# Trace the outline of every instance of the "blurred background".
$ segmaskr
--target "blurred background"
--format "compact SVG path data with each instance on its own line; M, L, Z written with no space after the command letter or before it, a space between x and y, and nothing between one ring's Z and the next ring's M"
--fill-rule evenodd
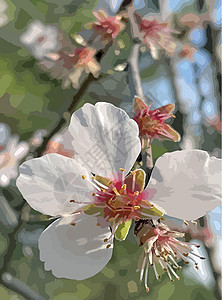
M221 157L221 123L220 119L221 103L221 1L203 0L81 0L0 0L0 196L0 299L6 300L27 299L83 300L92 299L155 299L159 300L170 299L220 299L222 259L221 206L198 221L197 225L184 226L177 220L169 220L170 227L186 231L186 240L197 240L201 245L199 252L207 259L199 262L200 267L199 272L190 265L185 265L179 275L182 280L171 283L166 274L157 282L154 274L150 274L149 281L150 291L147 295L143 285L139 283L139 275L136 271L137 263L142 251L138 246L132 229L126 241L122 242L115 241L113 257L107 266L97 275L81 282L72 280L58 279L44 269L39 257L37 244L39 235L50 223L49 218L34 211L27 205L16 187L15 181L18 174L18 166L23 161L46 153L55 152L68 156L73 156L71 146L63 142L71 114L87 102L94 104L99 101L106 101L122 108L133 117L133 96L138 93L138 87L135 83L135 72L138 71L141 87L147 103L152 102L152 109L171 103L176 104L175 117L170 123L181 135L181 141L177 143L155 140L152 145L154 160L166 152L181 149L202 149L217 157ZM92 24L96 19L93 11L103 10L110 16L121 15L123 25L117 36L104 37L101 33L96 32ZM148 35L148 43L139 32L142 18L167 25L168 30L162 32L162 39L153 32ZM76 50L89 45L93 55L90 66ZM79 64L74 73L71 63ZM70 57L78 60L70 63ZM157 24L157 31L163 30Z

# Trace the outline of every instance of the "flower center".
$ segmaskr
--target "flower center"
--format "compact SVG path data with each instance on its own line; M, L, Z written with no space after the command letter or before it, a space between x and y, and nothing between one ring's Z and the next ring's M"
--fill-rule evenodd
M132 187L128 187L126 183L124 177L123 180L116 179L111 181L106 189L101 188L101 191L97 192L95 196L95 205L99 205L104 204L104 217L111 222L116 219L120 219L124 221L128 219L138 219L140 216L140 206L143 196L143 192L135 190L135 181L133 177L132 183Z

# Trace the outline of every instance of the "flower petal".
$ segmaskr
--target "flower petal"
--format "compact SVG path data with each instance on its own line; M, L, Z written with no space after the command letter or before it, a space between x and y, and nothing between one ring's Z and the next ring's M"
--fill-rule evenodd
M82 201L91 203L92 195L94 189L93 185L88 181L89 175L86 170L73 159L57 154L47 154L45 156L27 161L20 166L20 175L17 180L17 185L23 196L32 208L42 213L54 216L68 214L74 212L85 204L81 204ZM86 176L85 181L82 177L82 174Z
M136 115L140 115L141 111L145 109L145 110L149 107L137 96L135 96L134 101L134 111Z
M194 220L204 215L218 206L221 202L221 172L222 168L221 164L222 160L214 157L210 157L207 152L200 150L183 150L165 154L158 159L155 166L149 183L147 188L155 188L157 192L156 193L153 200L153 204L156 204L163 208L169 216L180 218L186 220Z
M169 137L168 138L173 140L175 142L179 142L180 140L180 134L169 125L164 123L164 132L163 136Z
M119 168L123 168L129 171L133 165L141 149L139 137L138 138L139 132L137 124L122 110L109 103L98 103L94 106L87 103L80 109L75 112L72 117L69 129L74 138L73 146L77 154L75 155L76 159L83 162L87 166L89 170L98 175L110 178L111 174L116 178Z
M162 114L170 114L173 110L174 112L175 106L175 104L173 103L169 103L169 104L162 106L157 109L155 110L157 110Z
M102 270L111 258L113 245L111 241L109 249L105 247L109 244L103 240L108 239L110 235L110 231L109 227L103 228L96 226L98 218L82 215L79 222L76 223L75 228L71 225L59 225L59 220L56 221L49 226L41 235L39 240L40 258L45 264L45 270L52 270L53 275L59 278L64 278L81 280L93 276Z

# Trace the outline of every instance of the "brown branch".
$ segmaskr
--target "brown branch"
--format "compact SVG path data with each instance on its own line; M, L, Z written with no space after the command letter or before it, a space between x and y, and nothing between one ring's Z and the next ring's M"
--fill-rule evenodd
M76 106L86 90L90 83L97 80L92 74L89 74L87 78L84 81L78 91L74 96L68 108L62 114L62 116L55 126L50 132L44 139L43 143L31 153L29 154L32 156L37 157L41 155L45 150L49 141L53 136L55 134L63 128L63 126L67 125L66 123L67 121L63 116L64 113L67 112L71 114L74 110ZM112 42L109 42L103 50L99 50L95 56L98 62L100 62L107 52L112 45Z

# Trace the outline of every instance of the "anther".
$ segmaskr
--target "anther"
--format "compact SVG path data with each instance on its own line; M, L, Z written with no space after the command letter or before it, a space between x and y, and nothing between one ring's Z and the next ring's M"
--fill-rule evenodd
M187 226L189 226L189 223L185 220L184 219L184 224Z
M107 242L108 240L108 238L106 238L105 237L104 242Z
M191 223L195 225L197 225L197 222L194 220L192 220Z
M74 222L70 224L73 226L75 226L77 224Z
M127 171L123 168L120 168L121 173L122 172L123 172Z
M102 224L98 223L97 222L97 226L100 226Z
M86 179L86 175L82 175L82 179Z
M136 173L135 171L131 171L131 173L133 176L137 174Z
M94 179L93 180L97 178L94 176L90 178Z
M74 200L70 200L70 203L74 203L76 201Z
M133 193L135 194L133 195L138 196L139 195L139 191L137 191Z
M117 188L113 188L113 192L117 195L120 195L118 191L117 192Z
M101 190L104 194L106 191L106 190L102 188L101 189Z
M176 116L171 113L170 116L174 118L176 118Z
M134 205L134 210L137 210L141 208L139 207L141 206L137 205L135 207Z
M146 292L150 292L148 291L150 290L148 286L146 289Z
M95 196L97 194L93 193L92 192L92 196Z
M121 189L126 190L127 187L125 183L121 188Z
M106 247L108 250L111 246L111 244L108 244Z

